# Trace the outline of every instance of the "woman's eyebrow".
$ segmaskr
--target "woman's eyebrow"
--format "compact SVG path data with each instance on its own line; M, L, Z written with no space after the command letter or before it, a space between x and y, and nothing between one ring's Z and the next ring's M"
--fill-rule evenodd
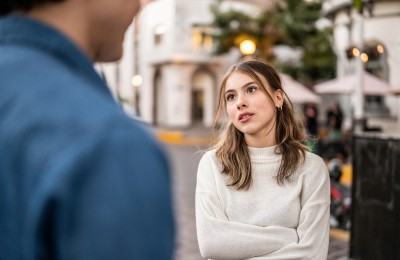
M241 87L242 89L245 88L250 85L255 84L257 83L255 81L251 81L245 84ZM229 89L225 91L225 94L232 92L235 92L235 90L231 89Z

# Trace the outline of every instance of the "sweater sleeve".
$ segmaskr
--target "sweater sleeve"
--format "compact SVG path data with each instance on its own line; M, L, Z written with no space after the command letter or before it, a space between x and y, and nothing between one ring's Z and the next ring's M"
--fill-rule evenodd
M298 243L292 243L272 253L263 255L258 257L250 258L256 260L275 260L279 259L290 260L306 260L304 259L315 260L326 259L328 250L329 240L329 231L330 227L329 223L330 209L330 186L329 175L326 166L319 157L317 162L311 166L306 174L302 175L302 183L301 204L302 208L300 213L299 224L297 230L299 241Z
M196 192L196 219L197 233L200 251L203 257L214 259L244 259L255 256L271 253L279 249L289 245L292 241L297 241L297 234L295 229L275 226L262 227L238 222L230 221L224 212L218 195L213 171L215 171L211 164L212 160L206 154L199 163Z

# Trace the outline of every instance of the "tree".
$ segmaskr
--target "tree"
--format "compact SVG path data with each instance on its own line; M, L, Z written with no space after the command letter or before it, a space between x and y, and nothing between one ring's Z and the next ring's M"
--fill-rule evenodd
M215 43L215 55L224 54L234 47L238 48L242 40L250 39L256 43L260 56L267 59L270 54L270 49L277 39L276 31L270 26L273 24L272 17L267 15L260 15L256 16L248 14L242 11L232 9L225 11L221 11L221 6L222 0L218 0L215 4L211 6L211 11L214 15L214 19L211 25L215 30L215 33L212 35Z
M238 10L234 10L222 11L220 7L223 0L219 0L211 8L214 18L212 25L217 31L213 36L216 43L216 54L220 54L228 52L232 47L238 47L238 41L246 37L253 39L256 43L258 48L258 57L272 63L280 70L300 80L307 85L313 85L315 81L330 79L335 76L335 55L332 48L330 40L332 33L332 28L318 29L316 23L320 17L321 3L317 1L283 0L277 1L276 5L271 9L263 12L257 16L250 15ZM290 47L303 50L300 63L290 62L283 63L275 59L272 52L273 48L277 44L290 46Z

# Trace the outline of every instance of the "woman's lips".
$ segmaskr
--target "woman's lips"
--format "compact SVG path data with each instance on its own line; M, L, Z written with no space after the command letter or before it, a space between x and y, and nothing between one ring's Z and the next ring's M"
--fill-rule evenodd
M248 113L243 113L245 114L241 114L239 117L239 122L244 123L250 120L254 114Z

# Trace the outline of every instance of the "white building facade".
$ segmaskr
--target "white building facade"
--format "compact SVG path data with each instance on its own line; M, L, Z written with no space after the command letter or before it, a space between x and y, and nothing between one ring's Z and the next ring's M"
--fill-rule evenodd
M123 58L118 63L98 64L96 67L105 77L115 98L128 114L150 124L161 127L182 129L190 127L195 124L200 124L208 127L212 125L217 106L219 89L222 78L229 66L238 61L241 56L239 50L233 50L225 55L216 56L212 54L214 46L210 35L212 16L209 6L217 1L214 0L155 0L146 2L133 24L128 30L125 37ZM224 2L224 7L239 9L253 14L271 5L274 1L254 0L247 1L233 0Z
M124 57L119 63L102 66L115 97L121 101L124 108L129 114L153 125L170 128L186 128L198 123L210 127L216 109L219 89L222 77L229 66L241 57L237 49L224 56L212 56L213 43L209 33L211 29L209 25L213 18L209 8L216 0L154 0L147 3L126 35ZM395 87L400 87L400 32L396 29L400 22L400 1L370 1L364 1L362 42L365 47L371 49L381 46L384 51L376 57L371 59L363 65L368 71L385 80ZM357 40L357 25L354 21L353 0L324 0L322 13L334 23L333 43L337 57L337 77L342 77L355 71L355 62L346 56L346 52ZM397 97L377 97L365 97L365 109L367 116L398 116L400 107ZM268 8L276 1L259 0L225 1L227 6L253 12ZM352 117L355 97L341 96L341 103L348 117ZM132 82L133 75L139 76L140 80Z
M363 1L362 20L361 28L356 19L357 12L353 7L353 1L349 0L325 0L323 3L323 14L333 22L334 26L333 44L337 55L337 73L338 78L355 72L355 61L348 57L348 51L351 51L352 47L357 47L361 44L362 48L368 55L368 60L363 65L365 70L386 81L394 87L400 87L400 32L396 29L400 24L400 1L380 1L376 0ZM364 108L366 116L378 117L387 116L395 116L399 114L399 105L398 98L391 96L372 96L364 98ZM352 113L351 98L353 98L353 106L355 97L342 97L342 103L350 116Z
M216 100L218 83L217 76L220 72L221 61L211 57L212 43L210 38L202 37L202 30L206 30L205 24L211 20L209 12L207 12L210 1L194 1L158 0L145 6L139 18L138 35L139 42L138 49L139 72L143 79L143 83L140 87L140 116L144 121L158 126L176 128L188 127L197 120L207 125L211 124Z
M219 88L223 74L230 65L238 60L237 51L223 56L212 56L213 46L210 24L213 18L209 7L215 0L158 0L146 5L139 16L138 27L138 49L139 73L143 78L143 82L139 89L139 114L142 120L157 126L172 128L186 128L199 123L208 127L212 125L218 99ZM241 5L249 8L253 5L233 1L232 5Z

